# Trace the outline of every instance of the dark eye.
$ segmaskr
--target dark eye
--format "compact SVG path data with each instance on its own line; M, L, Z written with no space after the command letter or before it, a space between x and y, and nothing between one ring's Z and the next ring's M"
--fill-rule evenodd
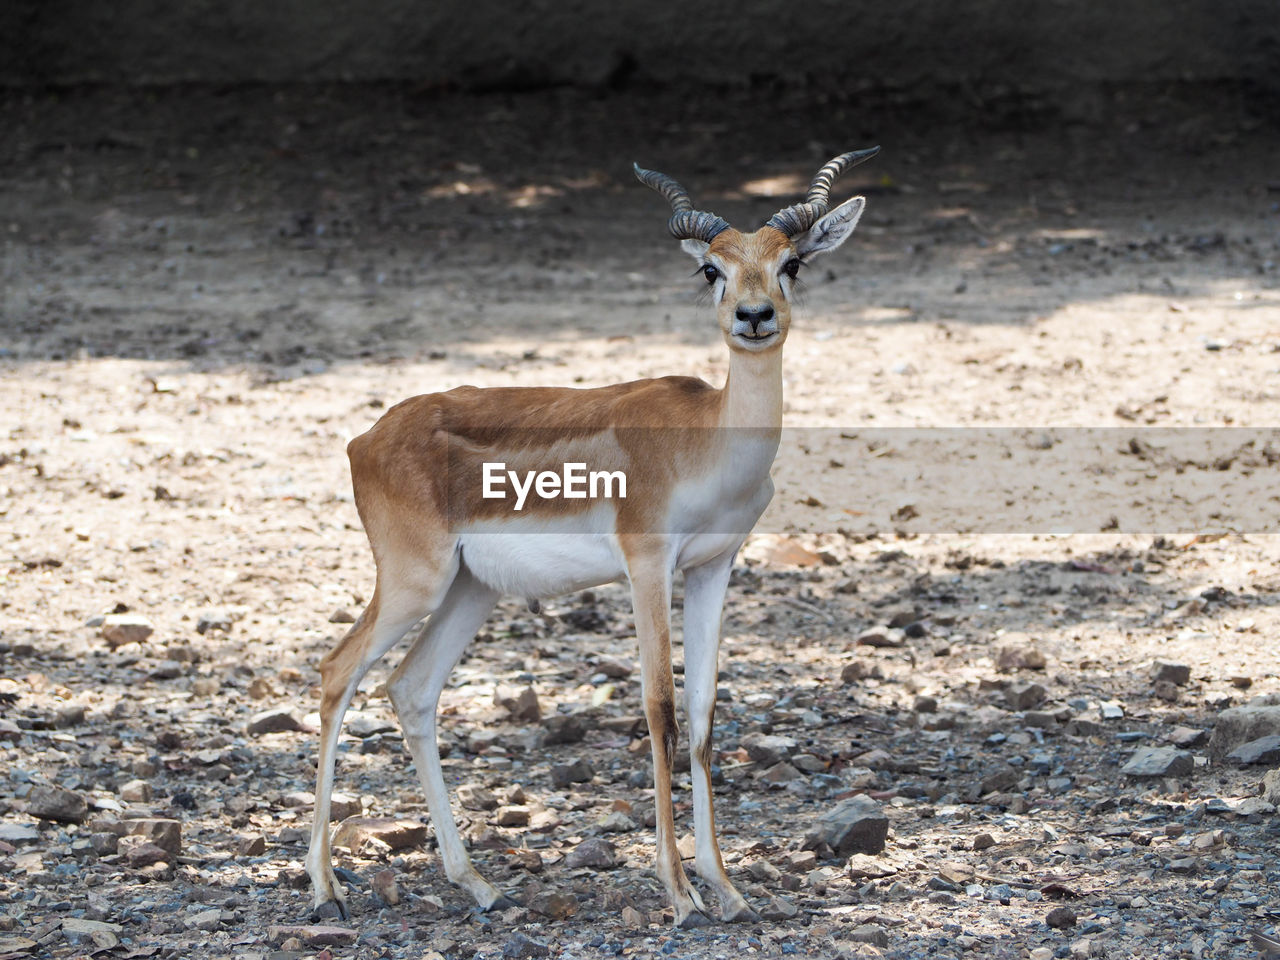
M794 280L796 277L802 264L798 258L793 258L784 263L783 271L788 277Z
M713 284L720 276L719 272L715 266L708 264L703 266L702 271L705 278L709 284Z

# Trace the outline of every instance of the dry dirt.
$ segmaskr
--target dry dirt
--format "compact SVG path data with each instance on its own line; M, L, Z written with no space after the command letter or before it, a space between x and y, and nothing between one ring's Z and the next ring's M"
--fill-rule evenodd
M1280 426L1280 198L1275 136L1224 95L1114 94L1088 123L1012 100L948 116L923 103L815 104L778 92L594 96L570 91L468 97L360 87L6 94L0 101L0 410L0 718L0 956L312 957L691 956L1255 957L1249 934L1277 918L1276 808L1258 798L1264 767L1211 762L1202 743L1189 773L1140 781L1119 771L1135 748L1163 745L1177 726L1211 730L1221 709L1280 690L1280 539L1232 486L1275 473L1265 428ZM662 202L629 179L632 159L678 175L702 204L743 225L764 220L830 154L876 141L885 151L840 189L867 193L869 210L853 242L814 267L787 346L787 427L774 508L742 555L728 596L718 728L718 812L730 871L771 920L701 932L671 931L651 862L652 847L637 677L635 648L625 591L618 585L552 601L537 615L504 601L443 696L449 781L524 790L529 826L493 826L494 813L459 809L479 867L526 906L483 917L442 876L432 844L342 851L355 916L329 947L304 925L310 898L299 875L316 738L305 730L247 734L252 715L277 706L313 723L318 662L371 591L372 567L349 493L343 446L398 398L464 384L596 384L671 372L721 380L727 356L690 264L665 234ZM920 427L1000 429L999 449L1038 453L978 460L993 487L1030 475L1079 491L1070 428L1108 428L1096 449L1146 482L1129 516L1033 513L998 518L941 505L950 465L905 457ZM426 819L377 668L355 702L365 723L344 742L338 786L369 816ZM805 834L844 796L863 790L880 800L892 827L886 851L871 860L804 853ZM1244 427L1228 463L1169 459L1130 443L1143 429ZM495 688L534 687L543 715L583 713L585 740L553 746L495 702ZM148 815L181 820L182 850L149 867L114 842L113 824ZM567 868L562 859L615 811L617 868ZM90 801L83 824L33 818L31 797L53 782ZM761 730L794 738L798 769L769 769L742 749ZM1190 473L1219 507L1196 519L1161 496L1162 485ZM116 611L145 616L155 633L113 650L94 619ZM578 755L595 767L592 781L553 787L548 768ZM1188 682L1155 687L1154 660L1189 665ZM1045 654L1040 668L997 663L1000 648ZM855 640L892 620L908 628L878 648ZM401 902L375 898L370 880L391 869ZM678 824L691 829L686 777L678 777ZM1076 919L1045 925L1058 905Z

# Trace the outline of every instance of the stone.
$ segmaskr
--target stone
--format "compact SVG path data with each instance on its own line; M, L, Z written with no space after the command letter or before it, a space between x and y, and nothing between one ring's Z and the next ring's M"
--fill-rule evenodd
M778 881L781 877L781 871L767 860L757 859L748 864L747 869L749 875L757 881L773 883Z
M595 669L607 677L615 679L624 679L630 676L634 668L628 663L610 657L602 657L596 662Z
M1135 751L1121 769L1122 774L1136 778L1163 777L1180 777L1190 775L1194 769L1194 757L1188 752L1166 747L1142 747Z
M1015 684L1005 691L1005 700L1009 709L1017 711L1030 710L1041 705L1047 697L1048 691L1042 684L1036 683Z
M931 714L936 713L938 709L938 701L936 697L928 695L920 695L915 698L913 705L913 709L915 713Z
M564 865L569 868L589 867L604 869L609 869L618 865L616 850L613 844L607 840L598 837L587 839L580 843L565 856Z
M259 735L269 733L296 731L300 732L308 729L292 710L282 707L276 707L256 713L247 724L246 731L249 735Z
M573 715L555 714L545 718L543 722L543 741L544 745L570 744L582 741L586 733L586 729L581 719Z
M872 924L861 924L844 934L845 938L856 943L867 943L883 949L887 948L889 944L889 938L886 931L882 927Z
M893 648L902 647L905 643L905 635L902 630L896 628L875 627L862 631L855 639L855 645L885 648Z
M980 833L975 835L972 841L971 848L975 851L981 851L996 845L996 841L992 834L988 833Z
M342 846L354 851L366 842L371 840L380 842L392 850L397 850L422 845L427 839L427 829L423 824L412 820L362 817L352 817L340 823L334 832L333 842L334 846Z
M850 857L845 866L845 873L852 879L878 879L896 874L897 868L876 857L865 854L855 854Z
M599 822L598 827L601 832L630 832L637 829L637 823L626 812L615 810L606 815L604 819Z
M550 946L542 941L535 940L516 930L502 947L502 957L506 960L523 960L523 958L540 957L548 956L550 952Z
M1151 672L1152 683L1168 682L1178 686L1184 686L1190 682L1191 674L1191 669L1189 665L1181 663L1158 661L1153 664Z
M284 941L295 939L306 945L315 947L332 946L344 946L354 944L358 938L360 930L330 925L270 925L267 929L267 938L270 942L282 945Z
M151 801L154 795L153 787L146 780L134 779L124 784L119 791L119 798L126 803L145 803Z
M782 761L768 768L760 777L763 782L779 784L803 779L804 775L797 769L789 763Z
M981 781L979 787L979 796L984 796L991 793L1009 791L1015 786L1021 778L1019 771L1008 764L1001 764L1000 766L986 774Z
M143 836L130 835L120 838L118 845L118 852L123 854L128 864L135 868L146 867L161 863L166 863L172 858L172 854L156 843Z
M126 835L142 837L154 843L173 856L180 854L182 847L181 824L178 820L167 818L137 818L122 821L122 828Z
M826 843L839 857L848 857L856 853L877 854L883 851L888 833L888 820L879 804L864 793L842 801L833 808L820 816L814 827L805 837L805 848L811 848L819 843Z
M392 733L396 731L396 724L392 721L370 712L362 711L349 711L344 720L343 730L347 733L358 738L365 739L382 733Z
M798 915L799 909L793 902L785 898L775 896L770 898L760 911L761 917L765 920L776 922L790 920Z
M576 897L556 890L544 890L528 900L527 905L530 910L554 920L565 920L575 915L579 910L580 906Z
M114 650L122 646L133 643L144 643L155 631L154 625L145 617L134 614L111 614L104 617L101 632L109 647Z
M265 836L260 834L240 838L237 844L237 857L259 857L266 853L267 845Z
M553 764L550 771L552 783L556 788L565 788L575 783L588 782L594 777L595 771L588 761L580 757L576 757L567 761Z
M1114 701L1103 701L1099 703L1099 714L1102 720L1112 720L1124 718L1125 714L1123 706L1119 703Z
M1154 683L1152 692L1155 697L1169 703L1176 703L1179 697L1179 689L1177 685L1170 681L1164 680L1159 680Z
M200 614L197 620L196 627L197 633L203 635L214 633L227 633L231 631L234 620L229 613L222 611L207 611Z
M352 624L356 622L357 618L354 614L344 608L338 608L330 616L328 622L336 624Z
M28 812L39 819L65 823L83 823L88 813L88 804L85 798L79 794L55 785L35 785L27 796Z
M1264 774L1262 786L1263 799L1267 802L1280 807L1280 769L1274 769Z
M1167 733L1165 739L1174 746L1183 750L1202 745L1208 740L1208 733L1204 730L1179 725Z
M498 807L493 822L496 826L513 827L528 826L531 813L530 808L523 806L509 806Z
M517 692L501 687L495 688L494 699L494 705L506 710L514 720L532 722L540 720L542 713L536 692L532 686L527 686Z
M390 869L383 869L374 873L370 880L370 887L375 896L384 904L388 906L397 906L401 901L401 895L398 888L394 871Z
M463 784L457 789L456 794L459 803L464 809L474 811L487 811L496 809L499 805L499 799L488 789L478 784Z
M1067 929L1076 925L1078 917L1072 908L1065 906L1057 906L1048 912L1045 919L1047 925L1055 929Z
M1207 749L1212 759L1221 759L1242 744L1268 736L1280 735L1280 705L1260 704L1255 703L1223 710L1218 717Z
M742 738L742 745L747 751L749 758L767 768L789 757L798 748L798 741L790 737L757 733L752 733Z
M847 663L841 670L841 681L846 684L851 683L875 676L879 670L876 665L865 659L860 658Z
M61 932L65 940L74 945L93 945L95 953L112 950L119 946L119 935L124 928L118 924L85 918L65 917L61 921ZM4 945L0 943L0 952Z
M1047 657L1030 638L1020 634L1006 634L1002 639L1003 641L996 651L995 658L996 668L1002 672L1012 672L1023 669L1044 670L1047 665Z
M1227 759L1232 760L1241 765L1263 764L1272 765L1280 764L1280 735L1270 735L1246 742L1237 747L1227 755Z
M40 837L39 830L33 825L4 822L0 822L0 841L16 845L38 841Z
M187 917L184 922L188 928L206 931L212 931L218 929L222 924L222 910L218 908L212 908L195 913Z

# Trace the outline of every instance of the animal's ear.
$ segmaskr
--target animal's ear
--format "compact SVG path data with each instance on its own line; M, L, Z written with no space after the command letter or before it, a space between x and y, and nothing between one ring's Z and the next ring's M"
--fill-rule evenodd
M708 242L690 238L686 238L681 241L681 248L688 254L697 260L701 262L709 246Z
M837 248L851 235L865 207L865 198L860 196L850 199L821 217L802 235L796 239L797 254L802 257L828 252Z

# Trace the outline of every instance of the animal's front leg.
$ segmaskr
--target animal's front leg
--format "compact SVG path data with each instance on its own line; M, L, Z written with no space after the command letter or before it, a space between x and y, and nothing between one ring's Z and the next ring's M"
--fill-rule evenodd
M671 792L672 769L678 733L675 711L674 683L671 666L670 618L671 574L662 556L632 559L628 557L641 665L643 694L652 747L654 769L656 836L657 845L656 870L666 889L674 910L676 925L684 927L704 926L710 922L700 898L686 876L677 850Z
M686 712L689 716L697 874L715 889L720 904L722 918L727 921L752 921L760 919L730 880L725 870L716 832L711 785L712 733L714 718L722 610L734 553L730 553L702 565L685 571L684 634Z

